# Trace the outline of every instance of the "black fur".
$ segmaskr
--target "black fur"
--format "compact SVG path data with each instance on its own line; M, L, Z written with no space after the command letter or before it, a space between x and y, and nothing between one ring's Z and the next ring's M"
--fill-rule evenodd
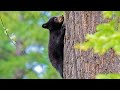
M64 24L63 26L64 18L63 16L62 16L58 16L60 17L54 17L50 18L48 22L42 25L42 27L48 29L50 33L49 38L49 45L48 47L49 51L48 49L49 57L49 58L52 64L56 69L58 71L59 71L60 74L63 78L63 57L64 43L65 28Z

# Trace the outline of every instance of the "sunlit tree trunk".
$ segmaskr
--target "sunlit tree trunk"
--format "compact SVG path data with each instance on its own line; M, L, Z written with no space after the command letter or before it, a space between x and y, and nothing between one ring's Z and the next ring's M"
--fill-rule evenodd
M64 53L64 70L63 75L64 73L64 78L69 79L94 79L96 74L101 73L119 73L120 71L120 60L118 56L114 55L114 51L113 50L109 50L105 55L101 56L94 54L92 50L86 51L82 51L74 49L74 45L79 42L84 42L85 40L85 35L88 33L95 33L96 31L95 29L97 24L103 22L101 11L66 11L65 14L66 32L65 36Z

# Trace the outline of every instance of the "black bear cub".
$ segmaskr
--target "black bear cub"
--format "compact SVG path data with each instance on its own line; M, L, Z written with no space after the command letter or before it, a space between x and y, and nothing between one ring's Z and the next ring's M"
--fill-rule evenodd
M50 33L49 38L49 43L48 48L49 50L48 49L49 57L49 58L53 66L54 67L55 67L58 72L59 72L62 77L63 77L63 56L64 42L65 27L63 24L64 20L63 14L62 16L54 17L50 18L48 22L43 24L42 27L48 29L49 31L49 35Z

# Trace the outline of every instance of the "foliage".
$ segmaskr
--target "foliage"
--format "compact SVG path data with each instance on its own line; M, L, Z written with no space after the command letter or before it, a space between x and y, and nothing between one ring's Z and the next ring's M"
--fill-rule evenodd
M48 30L45 30L40 26L49 19L51 16L62 15L64 14L64 12L56 11L1 11L0 14L2 20L4 24L5 28L7 28L7 32L12 40L16 42L21 42L21 44L19 44L13 45L7 35L5 30L4 30L2 25L0 21L0 78L16 78L17 74L17 73L20 69L22 74L22 70L23 72L22 76L18 78L23 79L21 78L32 79L42 78L49 79L57 78L61 79L60 75L58 73L52 66L48 58L48 50L47 52L49 34ZM46 65L46 68L43 73L39 76L31 69L33 68L29 69L25 66L29 63L36 63L36 62L40 64ZM32 49L30 48L27 53L26 53L26 49L30 46L32 46ZM25 53L23 54L17 54L18 52L22 52L24 51ZM38 46L40 48L33 48L34 45Z
M75 48L83 50L87 50L91 48L93 48L94 52L102 55L103 54L109 50L111 47L114 51L115 49L116 54L120 55L120 25L119 21L120 15L120 11L103 11L103 17L104 19L108 19L109 21L105 23L100 23L102 24L97 25L96 30L97 32L93 34L87 34L85 40L86 38L86 42L80 44L76 44L75 47Z
M100 74L96 75L96 79L120 79L120 74L116 74L118 73L114 74Z

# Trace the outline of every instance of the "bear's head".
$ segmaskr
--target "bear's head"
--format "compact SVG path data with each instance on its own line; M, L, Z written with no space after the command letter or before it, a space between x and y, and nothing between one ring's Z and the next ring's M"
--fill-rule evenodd
M50 18L46 24L45 22L42 26L43 28L48 29L51 31L52 30L60 29L64 21L64 16L62 15L63 16L54 17Z

